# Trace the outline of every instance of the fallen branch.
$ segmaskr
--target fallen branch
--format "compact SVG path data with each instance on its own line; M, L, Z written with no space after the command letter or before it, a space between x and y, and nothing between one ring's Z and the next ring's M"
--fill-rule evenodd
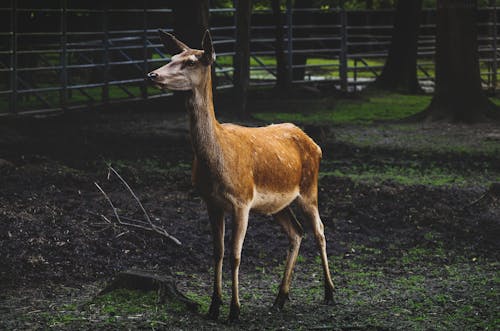
M465 207L464 209L471 207L477 204L487 198L492 200L495 201L500 198L500 183L496 182L495 183L491 183L489 187L486 192L481 195L480 197L476 199Z
M96 181L94 184L103 195L106 200L111 207L116 220L116 223L122 226L132 227L142 229L142 230L154 232L168 239L177 245L181 246L182 244L179 240L171 235L163 228L153 223L151 219L140 200L130 186L116 170L110 166L109 167L108 180L110 177L110 173L115 174L131 194L139 206L143 213L145 217L146 221L138 220L122 216L121 218L119 214L117 209L108 195ZM114 224L109 218L102 214L100 214L101 218L109 224ZM122 218L126 220L127 221L123 221Z

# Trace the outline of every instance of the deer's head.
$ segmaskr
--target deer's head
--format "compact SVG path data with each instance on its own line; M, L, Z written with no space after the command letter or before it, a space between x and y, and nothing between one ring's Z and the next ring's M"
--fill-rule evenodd
M203 50L192 49L177 39L173 35L159 29L160 38L167 52L172 55L171 62L147 74L149 80L161 89L165 89L185 91L193 89L201 84L210 73L210 67L215 59L215 54L210 34L208 30L205 32L202 43Z

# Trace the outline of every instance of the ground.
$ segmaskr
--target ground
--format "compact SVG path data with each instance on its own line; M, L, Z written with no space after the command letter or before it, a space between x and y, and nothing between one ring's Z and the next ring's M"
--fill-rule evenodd
M143 110L145 105L132 105L130 111L84 112L73 116L38 119L6 120L0 124L0 329L13 330L46 329L235 329L376 330L481 329L496 330L500 328L499 260L500 204L498 193L488 192L489 185L500 181L500 128L492 124L469 126L442 124L421 124L387 121L416 111L429 97L364 95L359 98L338 100L337 96L304 98L299 92L295 98L260 99L258 93L251 105L255 117L267 122L290 120L276 105L289 110L297 104L302 115L290 118L306 128L321 145L324 153L320 179L320 212L325 225L329 256L336 288L334 305L324 305L321 266L313 238L307 227L294 275L290 301L280 313L270 311L280 281L287 249L287 240L270 217L252 215L243 250L240 283L242 308L241 321L235 325L227 322L230 289L228 260L224 265L224 304L219 322L205 319L212 287L211 241L206 209L190 182L191 151L185 114L168 108L163 112ZM181 291L200 304L200 312L192 312L175 303L157 304L157 294L119 290L100 297L96 295L116 273L129 268L146 268L174 274ZM116 179L107 180L106 164L112 164L133 188L154 220L183 243L180 248L159 236L134 229L111 226L98 215L113 216L112 210L94 185L97 181L116 203L120 213L140 218L141 214L133 199ZM231 226L227 218L226 241L228 248ZM374 122L372 112L377 112L385 122ZM366 109L353 115L350 109Z

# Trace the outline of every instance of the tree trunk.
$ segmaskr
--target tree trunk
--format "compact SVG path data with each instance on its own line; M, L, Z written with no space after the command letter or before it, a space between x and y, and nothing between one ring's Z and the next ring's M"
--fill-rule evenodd
M236 43L235 47L236 54L234 57L234 73L233 80L237 109L237 116L242 117L247 117L247 97L250 78L250 26L252 7L252 0L240 0L237 2L236 15Z
M421 115L428 120L447 121L471 123L485 120L490 117L498 118L499 114L497 107L488 99L482 88L480 73L477 36L477 0L438 0L437 9L436 56L435 60L436 74L434 95L430 105Z
M298 10L295 14L294 12L293 24L296 29L294 29L294 37L301 38L309 37L308 28L300 28L300 25L308 25L312 24L312 17L311 12L301 11L299 10L312 7L311 1L307 0L294 0L294 10ZM292 80L304 80L305 74L305 66L307 62L307 55L304 53L294 53L292 57L292 62L293 66L302 66L300 67L294 67L292 71ZM309 48L309 42L294 42L294 49L305 49Z
M176 37L187 45L192 48L199 49L201 48L201 43L205 30L208 29L209 23L209 0L184 0L182 1L172 1L173 17L173 23L174 33Z
M188 46L197 49L201 49L201 44L204 33L209 25L209 0L182 0L184 1L172 0L171 4L173 12L173 23L174 35ZM188 93L180 91L174 91L172 103L173 107L178 108L185 107L186 98Z
M386 62L381 74L375 82L375 86L384 89L401 91L407 93L415 93L420 91L417 76L417 58L418 34L420 22L420 16L422 4L422 0L399 0L396 7L395 20L391 44Z
M272 6L273 14L275 25L275 35L276 39L275 44L276 70L276 89L283 90L287 88L289 84L289 80L287 66L287 59L284 50L284 34L285 36L283 17L280 7L281 1L279 0L272 0Z

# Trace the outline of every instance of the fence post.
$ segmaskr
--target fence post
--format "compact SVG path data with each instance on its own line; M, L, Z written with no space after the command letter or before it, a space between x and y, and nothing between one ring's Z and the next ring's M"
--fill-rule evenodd
M495 0L490 0L490 5L492 8L491 18L493 27L492 28L492 42L493 54L491 66L491 92L496 95L497 79L497 71L498 67L497 58L497 9Z
M103 77L104 83L102 91L102 98L105 104L109 103L109 37L108 14L108 6L107 1L104 1L103 18L102 25L103 23L104 41L103 39L104 44L103 51L104 51L103 58L103 62L104 66L103 71Z
M292 0L286 0L286 13L287 35L287 61L288 67L287 84L291 84L293 80L293 7Z
M145 77L148 72L148 42L147 35L148 31L147 8L147 1L143 1L143 77ZM147 99L148 97L147 82L145 79L142 81L141 88L142 99Z
M10 110L13 114L17 112L17 50L17 0L11 0L11 24L10 28L11 32L11 42L10 65L11 65L10 78L11 91L10 100Z
M339 67L340 87L343 92L348 92L348 56L347 51L348 53L347 40L348 39L347 32L347 15L344 4L344 0L340 0L340 31L341 35L340 48Z
M61 26L61 39L60 37L61 49L60 60L61 66L60 77L62 86L60 92L60 102L62 110L67 110L68 88L68 84L67 61L67 0L61 0L61 18L60 22Z

